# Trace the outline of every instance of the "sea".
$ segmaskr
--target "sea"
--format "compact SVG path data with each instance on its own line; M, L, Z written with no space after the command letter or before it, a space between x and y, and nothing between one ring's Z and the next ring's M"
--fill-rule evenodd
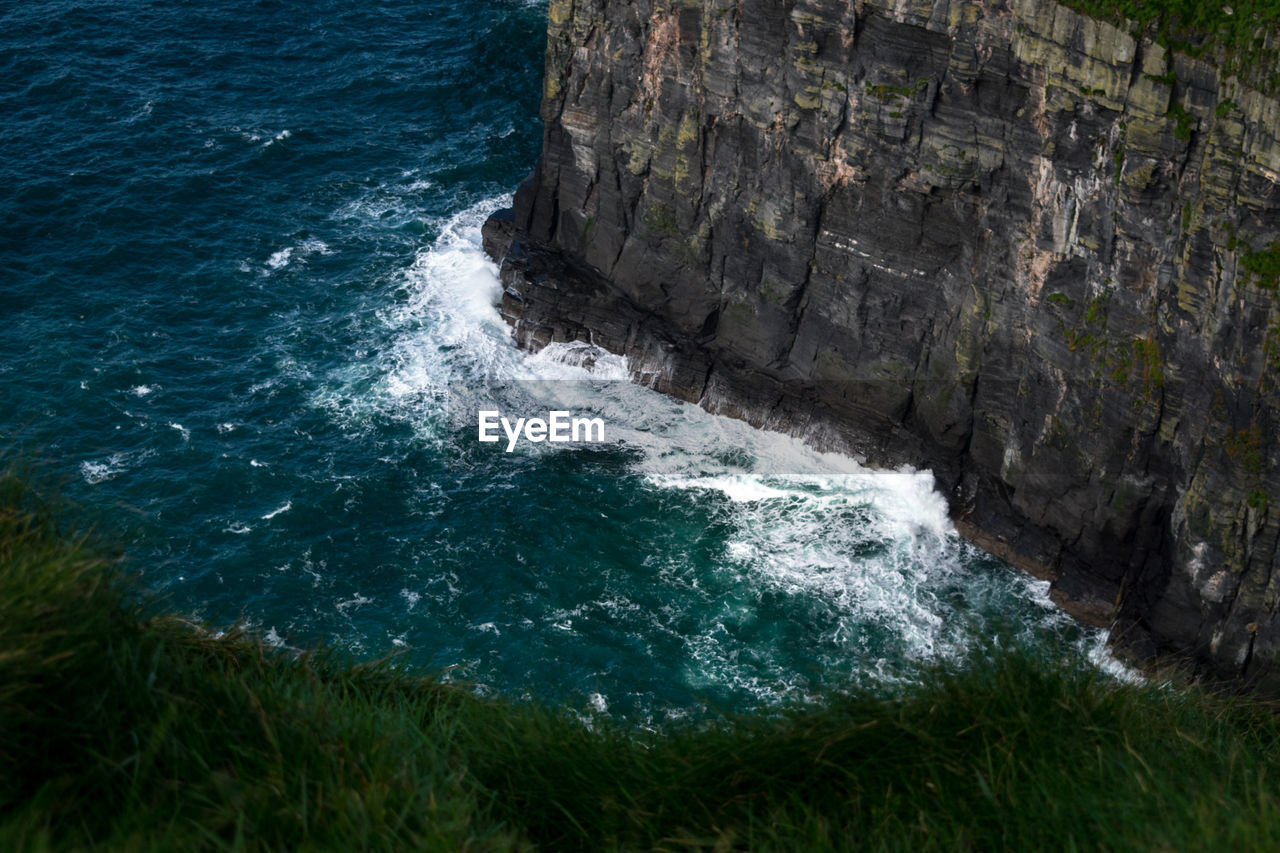
M537 160L546 3L517 0L310 0L25 0L0 8L0 448L11 458L33 459L124 553L125 564L170 607L207 621L211 631L245 626L287 650L335 645L357 659L384 658L483 694L564 705L574 714L644 726L809 703L851 688L894 690L920 670L994 637L1082 650L1108 666L1102 633L1080 627L1049 603L1047 587L970 546L956 534L928 470L873 470L632 384L625 359L576 344L529 354L516 348L497 308L502 285L479 245L482 221L504 205ZM601 419L605 436L594 443L480 442L473 413L486 407L510 413L565 411Z

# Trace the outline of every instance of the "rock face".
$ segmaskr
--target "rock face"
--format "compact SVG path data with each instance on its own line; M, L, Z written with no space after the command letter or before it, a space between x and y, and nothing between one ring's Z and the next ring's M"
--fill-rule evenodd
M1045 0L782 0L550 0L542 161L516 197L514 212L489 224L485 244L503 262L504 312L524 346L583 339L628 355L640 381L708 408L883 463L932 467L962 531L986 549L1052 581L1057 600L1082 618L1112 626L1120 644L1138 653L1189 652L1218 673L1280 688L1280 290L1280 105L1201 64Z

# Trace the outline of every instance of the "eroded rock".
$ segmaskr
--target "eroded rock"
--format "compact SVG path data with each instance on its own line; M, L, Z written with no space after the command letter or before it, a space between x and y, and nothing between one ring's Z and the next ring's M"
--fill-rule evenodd
M522 346L582 339L630 356L638 379L680 398L882 464L910 463L933 468L961 530L986 549L1053 581L1054 598L1083 619L1112 625L1124 646L1141 654L1188 651L1219 673L1280 686L1280 447L1280 294L1267 263L1280 264L1280 105L1205 66L1045 0L834 2L551 0L542 161L517 195L513 216L487 228L486 247L503 257L504 312Z

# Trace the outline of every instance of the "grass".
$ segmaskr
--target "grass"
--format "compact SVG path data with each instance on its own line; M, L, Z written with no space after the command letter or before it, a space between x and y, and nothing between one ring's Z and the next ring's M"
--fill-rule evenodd
M215 635L165 611L120 572L117 559L58 521L61 511L40 504L17 475L0 476L0 848L139 850L410 849L414 850L813 849L928 850L949 849L1280 850L1280 721L1258 701L1217 697L1196 690L1119 685L1075 659L992 643L959 664L923 669L919 684L891 695L833 695L819 707L647 734L601 718L590 726L555 708L484 699L383 662L355 663L330 650L287 655L242 632Z
M1241 264L1256 277L1257 284L1260 288L1275 290L1280 282L1280 241L1272 241L1266 250L1246 253L1241 260Z
M1172 50L1215 63L1229 74L1243 74L1264 91L1274 93L1280 86L1280 55L1274 45L1269 48L1265 46L1266 35L1280 35L1280 3L1275 0L1234 0L1230 3L1205 3L1198 0L1062 0L1064 5L1094 17L1123 26L1127 20L1136 23L1139 30L1153 34L1157 41Z
M1189 141L1196 123L1195 117L1179 104L1170 104L1167 115L1175 120L1176 124L1174 133L1176 138L1182 141Z

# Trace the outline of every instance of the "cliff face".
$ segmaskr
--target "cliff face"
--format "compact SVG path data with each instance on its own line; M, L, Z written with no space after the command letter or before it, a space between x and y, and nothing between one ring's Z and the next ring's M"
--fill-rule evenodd
M486 230L490 252L504 256L504 311L525 346L581 339L630 355L639 379L706 407L886 463L933 467L962 531L997 555L1053 580L1057 600L1081 617L1109 625L1136 652L1190 651L1223 673L1280 684L1280 447L1280 105L1198 63L1044 0L874 0L684 0L551 0L542 162L518 194L513 219L495 219Z

